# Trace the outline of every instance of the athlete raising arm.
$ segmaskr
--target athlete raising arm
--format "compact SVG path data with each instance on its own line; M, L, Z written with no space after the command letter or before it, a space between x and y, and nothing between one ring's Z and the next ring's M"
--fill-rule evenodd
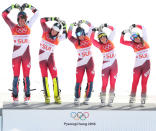
M30 98L30 83L29 74L31 65L30 62L30 58L29 45L30 41L29 38L32 24L34 23L38 15L38 12L36 8L29 4L26 3L21 6L17 4L13 5L12 5L9 7L4 11L3 11L2 15L6 23L7 23L11 30L13 37L14 41L14 45L12 59L12 65L14 74L13 85L13 93L12 91L13 101L16 103L18 103L18 84L20 72L20 66L22 62L23 71L24 83L25 99L24 100L26 104L29 102ZM21 11L18 13L17 20L18 24L13 23L8 16L8 15L13 8L19 9ZM27 19L27 15L24 11L25 8L27 8L31 9L34 14L28 21Z
M110 76L110 88L109 95L108 106L111 106L113 102L115 94L114 95L115 86L117 75L118 70L116 57L115 52L115 48L113 43L112 42L114 35L114 27L111 26L107 24L103 24L98 28L94 28L93 31L92 35L91 40L94 46L95 46L100 49L100 50L103 55L102 75L102 87L100 95L101 102L102 106L105 106L106 92L106 88L108 83L108 79ZM108 37L107 35L103 30L103 28L108 28L112 31L110 35ZM99 41L98 41L94 39L95 33L97 30L98 32L98 37Z
M44 91L45 97L45 103L49 104L50 102L50 93L48 83L48 74L47 69L49 69L51 75L53 80L53 85L54 95L55 103L61 104L60 94L60 90L58 84L57 70L55 65L54 54L54 48L58 45L60 41L65 40L67 37L66 24L64 21L60 21L59 18L55 17L44 17L46 18L41 18L41 20L40 20L43 31L42 39L40 45L39 58L39 62L42 76L43 80ZM50 21L54 21L57 23L54 23L52 28L49 28L46 23L46 22ZM60 32L63 25L63 32L61 35Z
M85 98L84 104L88 104L89 98L91 97L91 93L93 88L94 70L94 64L91 51L91 46L92 44L90 39L92 31L92 27L93 28L90 22L84 20L80 20L78 23L74 23L70 25L68 32L68 38L74 45L77 50L78 54L77 66L76 71L76 79L75 94L75 98L74 103L75 105L79 105L80 104L79 100L81 92L81 85L85 71L86 69L88 81L87 84ZM84 23L88 25L89 26L89 30L88 33L85 33L85 31L81 26L82 23ZM72 31L74 26L77 26L75 34L76 34L76 37L72 36Z
M150 71L150 67L149 50L149 46L147 42L145 41L147 41L146 37L146 33L144 27L140 25L136 25L134 24L130 26L130 29L131 37L130 36L131 41L125 41L124 39L124 35L129 31L125 30L123 31L121 35L120 43L125 44L123 45L131 46L136 54L135 65L133 72L133 80L131 93L130 97L130 101L129 102L131 106L135 101L136 92L139 80L142 75L141 86L142 84L141 100L141 104L144 105L146 100L146 98L147 82L149 77ZM143 36L142 38L139 33L136 33L131 31L134 28L140 28L138 29L142 30Z

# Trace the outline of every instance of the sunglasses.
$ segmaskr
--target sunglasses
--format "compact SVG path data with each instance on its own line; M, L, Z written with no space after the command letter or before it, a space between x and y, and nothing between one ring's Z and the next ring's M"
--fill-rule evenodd
M77 35L79 37L85 34L82 32L78 32Z
M132 40L133 40L139 36L137 34L133 34L130 38Z

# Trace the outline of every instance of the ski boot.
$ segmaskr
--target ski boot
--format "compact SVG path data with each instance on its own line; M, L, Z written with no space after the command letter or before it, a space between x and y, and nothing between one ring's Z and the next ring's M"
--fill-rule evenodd
M134 104L136 99L135 96L130 96L129 105L129 106L133 106Z
M79 98L75 98L74 101L74 105L79 106L80 106L80 103Z
M43 77L43 83L44 91L45 103L48 104L50 103L50 94L48 82L48 78L47 77Z
M61 100L60 95L61 90L59 89L58 82L58 78L57 77L53 79L53 85L54 95L54 99L56 104L61 104Z
M86 97L83 103L85 104L83 105L89 105L89 98Z
M104 107L105 106L106 94L105 92L101 92L100 95L101 102L101 106Z
M19 104L19 100L18 97L13 97L13 103L14 105L18 105Z
M146 97L141 97L141 106L144 107L146 103Z
M25 97L24 100L24 104L28 105L30 101L30 97Z
M45 102L46 104L50 104L50 97L46 96L45 97Z
M54 97L55 103L57 104L61 104L61 100L60 96L56 96L58 97Z
M109 93L108 106L112 107L112 106L114 99L115 95L114 92L111 92Z

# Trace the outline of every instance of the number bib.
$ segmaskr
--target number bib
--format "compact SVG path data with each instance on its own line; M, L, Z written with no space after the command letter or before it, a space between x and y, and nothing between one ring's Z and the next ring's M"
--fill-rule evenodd
M91 49L90 51L91 47L86 47L88 48L77 49L79 59L80 58L84 58L90 56L91 56Z
M42 39L41 43L40 44L40 49L47 52L53 52L55 47L57 46L47 41Z
M148 59L149 57L149 52L148 54L149 50L149 49L144 49L146 50L142 50L136 53L136 59Z
M143 64L145 64L143 63L147 60L149 60L149 49L145 49L145 50L138 51L136 54L136 58L135 67L140 66Z
M13 35L14 43L15 46L23 46L21 45L25 44L23 45L28 44L30 43L29 36L30 35Z
M103 53L103 60L106 61L111 61L111 59L115 59L115 57L116 55L114 50L111 50L111 51Z

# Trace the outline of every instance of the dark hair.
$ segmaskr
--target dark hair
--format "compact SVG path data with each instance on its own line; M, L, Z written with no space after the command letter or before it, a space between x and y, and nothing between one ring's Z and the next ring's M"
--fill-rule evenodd
M24 11L20 11L18 14L17 19L18 22L19 20L19 18L25 19L26 22L27 20L27 15Z
M144 42L143 38L139 35L137 36L139 37L142 44L144 44ZM134 40L132 41L135 43L136 43Z
M100 39L103 37L99 38L99 40L100 44L104 44L103 43ZM107 36L103 36L106 37L107 41L108 39L108 37Z

